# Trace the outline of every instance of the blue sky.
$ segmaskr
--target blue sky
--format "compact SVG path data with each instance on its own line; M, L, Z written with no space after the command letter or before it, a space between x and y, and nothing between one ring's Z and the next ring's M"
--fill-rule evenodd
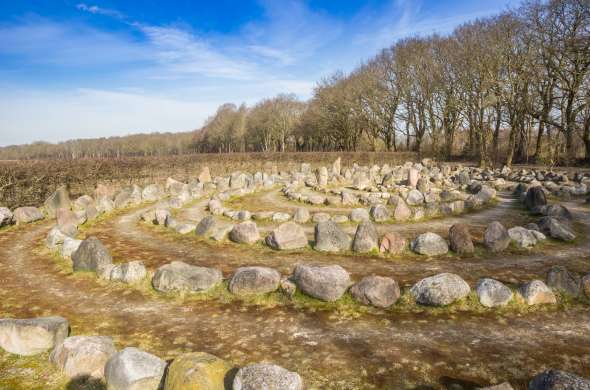
M350 70L399 38L436 32L444 34L465 21L493 14L518 4L516 0L439 1L435 0L350 1L340 0L310 1L275 0L159 1L110 1L40 0L18 1L0 0L0 146L43 140L53 142L76 138L90 138L153 131L185 131L199 128L219 105L226 102L253 104L260 99L283 92L294 93L302 99L309 98L317 81L337 70Z

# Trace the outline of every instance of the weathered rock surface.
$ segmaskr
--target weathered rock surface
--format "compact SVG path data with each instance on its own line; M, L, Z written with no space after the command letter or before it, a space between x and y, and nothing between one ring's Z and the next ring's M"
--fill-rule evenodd
M304 207L300 207L296 209L296 210L293 218L294 222L304 224L302 223L307 223L310 219L310 214L308 210Z
M318 299L331 302L340 298L346 291L351 284L350 275L345 269L338 265L322 266L298 265L294 268L292 279L300 290L306 294Z
M480 302L483 306L490 307L504 306L509 303L513 296L512 291L504 284L496 280L488 278L478 280L476 287L476 291Z
M101 336L73 336L67 338L52 351L50 355L50 361L54 364L69 378L88 376L95 378L103 378L105 366L108 359L117 352L111 337Z
M542 186L535 186L530 188L529 188L526 194L525 201L525 206L530 210L535 210L542 206L546 206L547 202Z
M552 238L564 241L573 241L576 237L575 233L565 224L561 222L556 218L547 216L540 219L538 224L541 232Z
M203 352L192 352L183 354L175 358L168 368L165 383L164 390L206 390L225 389L229 374L232 369L232 365L225 361L213 355Z
M387 253L391 254L396 255L400 254L405 251L408 246L407 240L400 234L396 232L386 232L382 238L379 249L381 253Z
M242 267L238 268L232 277L229 284L229 289L233 294L240 295L263 294L275 291L278 289L281 278L280 273L274 269L267 267L253 266L251 267Z
M371 216L375 222L383 222L387 221L391 219L391 213L388 208L384 205L376 205L372 207L371 206L370 212Z
M145 278L147 274L146 268L142 261L131 261L131 262L120 264L115 265L111 270L110 275L110 280L117 281L129 284L137 283Z
M289 371L279 366L270 364L264 364L252 364L242 368L237 373L233 382L233 390L301 390L304 386L301 378L297 373Z
M364 208L356 208L352 210L351 209L350 217L350 221L358 223L364 221L370 220L370 216L368 211Z
M45 241L46 245L49 249L54 249L59 245L63 243L66 237L68 237L67 235L62 232L59 228L60 227L55 226L49 231Z
M49 196L44 203L44 208L49 218L54 218L56 214L57 209L61 208L65 208L69 209L71 206L69 195L66 186L60 186L56 191Z
M427 232L420 235L413 241L411 245L411 249L415 252L424 255L431 256L435 256L445 254L448 252L448 245L446 241L442 237L437 234L431 232Z
M315 227L315 242L314 249L319 251L336 252L349 250L351 246L351 238L333 221L319 222Z
M272 231L266 238L267 245L274 249L281 250L299 249L307 246L308 242L307 238L303 229L301 226L293 222L287 222L280 225Z
M495 252L500 252L506 249L510 243L511 240L505 227L501 223L497 221L492 221L487 227L484 233L484 244L490 251Z
M69 323L65 318L57 316L26 319L0 319L0 347L8 352L19 355L27 356L39 354L53 348L62 342L69 335Z
M13 219L14 217L12 212L6 207L0 207L0 227L6 226L11 224L13 223Z
M99 273L106 267L112 263L112 258L107 248L102 243L102 242L95 237L90 237L82 241L77 250L71 255L73 263L73 271L90 271Z
M63 243L61 247L61 256L65 258L70 258L73 253L78 249L82 242L82 240L75 239L70 237L65 237Z
M556 265L549 270L547 276L547 285L553 289L571 296L576 297L580 295L581 291L581 278L577 275L569 271L563 266Z
M421 304L433 306L442 306L450 304L468 295L470 291L469 285L458 275L449 273L442 273L434 276L425 278L416 283L411 289L411 293L416 301Z
M158 268L152 279L152 284L155 289L162 292L181 291L197 292L206 291L221 283L222 279L222 275L221 271L215 268L202 267L190 265L180 261L174 261Z
M235 242L238 243L252 244L260 240L260 235L256 223L251 221L246 221L235 225L229 234L229 239Z
M20 207L14 210L13 215L14 220L17 225L21 224L30 223L40 220L44 218L43 214L38 208L34 207Z
M449 237L450 247L453 252L460 254L470 254L474 253L474 246L468 225L462 223L458 223L451 226L449 230Z
M531 390L590 390L590 380L581 377L574 374L559 370L550 369L535 376L529 384L528 389Z
M519 288L518 293L520 295L527 305L546 304L553 304L557 302L555 295L551 289L543 282L539 280L534 280L527 283Z
M381 308L386 308L394 304L400 298L400 290L398 285L394 279L388 277L374 276L366 276L359 282L352 286L351 291L352 296L361 303Z
M107 362L105 368L105 377L108 390L156 390L160 387L166 366L166 362L156 356L133 347L128 347L114 354Z
M509 236L516 246L520 248L529 248L535 246L537 243L537 238L533 232L525 228L520 226L516 226L507 230Z
M353 241L352 246L352 250L356 252L369 252L375 250L377 250L379 246L378 241L378 235L374 225L369 221L365 221L360 223L357 227L355 235Z

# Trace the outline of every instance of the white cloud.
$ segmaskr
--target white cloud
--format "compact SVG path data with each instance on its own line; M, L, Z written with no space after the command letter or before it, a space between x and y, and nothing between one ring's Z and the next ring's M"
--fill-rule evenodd
M126 16L117 10L104 8L94 5L88 5L85 3L80 3L76 5L76 9L94 14L103 15L120 19L122 19Z

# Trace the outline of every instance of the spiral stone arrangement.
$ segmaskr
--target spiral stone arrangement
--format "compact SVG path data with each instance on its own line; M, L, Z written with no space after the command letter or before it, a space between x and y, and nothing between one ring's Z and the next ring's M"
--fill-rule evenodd
M458 369L481 388L511 388L526 382L531 389L590 389L589 368L580 361L590 356L589 322L590 282L590 246L583 239L590 225L585 203L590 175L537 169L482 169L456 164L438 164L429 159L396 166L343 166L339 158L329 167L304 164L290 171L234 172L226 176L213 176L206 167L187 183L170 178L164 183L118 188L99 183L94 193L71 200L67 187L59 187L41 207L0 208L0 226L19 225L3 233L11 239L30 234L31 245L14 250L42 252L33 258L58 270L42 270L58 294L48 302L52 316L17 319L19 313L3 310L7 318L0 320L0 347L11 354L29 356L50 352L49 361L68 378L91 377L112 389L228 389L391 388L444 384L441 378ZM60 295L80 313L85 292L94 303L101 291L116 300L119 308L101 307L104 316L137 320L156 314L172 331L175 351L170 359L166 345L153 349L165 353L167 360L124 341L126 334L96 332L71 336L71 325L57 310ZM507 372L503 364L477 359L478 372L470 370L471 354L461 349L457 331L473 343L469 350L499 349L505 355L515 343L537 357L518 362L518 372ZM544 350L558 351L542 335L563 335L565 326L569 337L576 347L565 365ZM30 280L40 275L19 273L36 266L21 253L18 261L7 266L10 278ZM422 365L418 344L432 353L449 347L460 356ZM84 276L78 296L63 274ZM162 329L148 321L147 332L156 336ZM202 339L203 350L182 332ZM267 356L255 355L256 346L265 349ZM399 344L379 349L393 339ZM400 360L399 347L409 356ZM243 347L253 355L238 353ZM546 326L527 326L536 321Z

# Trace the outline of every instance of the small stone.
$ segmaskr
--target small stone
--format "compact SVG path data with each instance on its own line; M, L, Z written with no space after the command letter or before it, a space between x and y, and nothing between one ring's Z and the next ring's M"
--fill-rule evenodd
M398 284L392 278L377 276L367 276L358 283L352 286L351 291L352 296L361 303L381 308L386 308L394 304L400 298L400 290Z
M425 278L421 280L412 287L410 291L416 301L421 304L433 306L443 306L448 305L468 295L470 291L470 287L462 278L457 275L449 273L442 273L434 276Z
M266 238L267 245L276 250L289 250L302 248L307 246L308 242L307 238L303 229L301 226L293 222L287 222L280 225L271 232Z
M508 235L518 248L529 248L535 246L537 242L537 240L534 233L523 227L518 226L508 229Z
M82 242L76 251L72 254L73 268L74 272L83 271L101 272L103 268L112 263L112 258L107 248L102 243L102 242L95 237L90 237L82 241Z
M356 208L351 211L350 216L350 221L358 223L364 221L370 220L370 216L368 211L364 208Z
M581 292L581 278L577 275L568 271L566 267L557 265L551 268L548 272L547 277L547 285L553 289L569 295L575 297L579 296Z
M229 239L237 243L253 244L260 240L260 235L256 223L251 221L242 222L234 226L229 235Z
M0 319L0 347L10 353L25 356L40 354L62 343L69 333L69 323L65 318L57 316L51 317L43 317L27 319Z
M298 208L297 208L294 214L294 222L302 224L307 223L310 219L310 215L309 211L305 208L304 207L300 207Z
M51 362L61 369L66 376L70 378L89 376L95 378L104 378L104 373L105 365L109 358L117 352L111 337L101 336L73 336L67 338L52 351L49 358Z
M406 249L408 245L406 239L397 232L387 232L383 237L381 241L380 248L380 253L387 253L391 254L396 255L403 253Z
M233 390L302 390L303 384L301 378L297 373L289 371L279 366L270 364L264 364L252 364L242 368L237 373L233 382Z
M323 266L298 265L294 268L292 279L301 291L313 297L324 301L333 302L340 298L346 291L351 284L349 273L339 265Z
M503 225L499 221L494 221L489 224L486 229L484 233L484 244L490 251L495 252L500 252L506 249L510 243L510 237L507 231Z
M576 237L575 233L567 226L556 218L552 217L544 217L539 221L539 225L541 232L547 235L552 238L564 241L573 241Z
M462 223L458 223L451 226L449 230L449 235L450 247L453 252L460 254L474 254L474 246L468 225Z
M430 256L434 256L446 254L448 251L448 245L446 241L442 237L437 234L431 232L427 232L420 235L413 241L411 245L411 249L415 252L419 254Z
M375 222L383 222L387 221L391 219L391 214L388 208L384 205L376 205L371 208L370 213L372 217Z
M484 278L479 280L476 287L476 291L481 304L486 307L494 307L503 306L509 303L513 296L512 291L504 284L496 280L488 278Z
M352 250L355 252L370 252L378 249L378 235L374 225L369 221L365 221L358 225L356 231L353 241L352 246Z
M198 292L207 291L219 284L222 280L222 275L221 271L215 268L201 267L190 265L180 261L174 261L158 268L152 279L152 284L155 289L162 292L181 291Z
M20 207L15 209L13 213L13 218L17 225L34 222L43 219L44 217L42 213L38 208L34 207Z
M229 287L230 292L237 295L266 294L277 290L281 279L280 273L272 268L256 266L250 267L242 267L238 268L230 280Z
M160 386L166 367L165 361L151 354L132 347L128 347L112 355L105 365L105 377L107 385L107 389L112 390L157 390Z
M144 279L147 274L146 268L142 261L132 261L130 262L116 265L111 269L110 276L110 281L119 281L124 283L131 284L136 283Z
M336 252L349 250L351 246L351 238L333 221L319 222L315 227L315 242L314 249L327 252Z
M546 304L553 304L557 302L555 295L549 287L543 282L539 280L534 280L522 286L518 291L519 296L522 297L527 305Z
M213 355L203 352L193 352L182 354L174 359L168 368L164 386L164 390L207 390L224 389L227 378L233 365Z

